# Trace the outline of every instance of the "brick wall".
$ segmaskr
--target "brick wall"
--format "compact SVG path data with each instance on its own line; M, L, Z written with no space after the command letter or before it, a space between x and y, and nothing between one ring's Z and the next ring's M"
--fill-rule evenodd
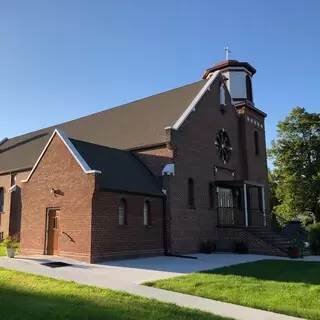
M226 227L217 227L217 250L228 251L234 251L234 241L244 241L247 245L250 253L260 254L275 255L283 255L281 252L264 241L251 233L244 228Z
M245 179L250 181L254 181L263 184L265 187L265 199L266 209L270 209L269 202L268 177L267 172L267 158L266 151L265 128L264 117L257 112L246 109L244 114L241 114L240 119L243 123L243 129L240 134L245 138L246 162L247 166ZM257 189L254 188L250 190L250 205L252 209L258 209L259 207ZM256 154L255 149L255 140L254 136L256 130L258 137L259 154ZM261 129L261 125L263 126Z
M22 209L21 234L21 250L22 254L44 254L45 250L46 218L46 213L48 208L60 208L60 231L66 232L75 242L71 242L61 235L59 239L59 255L89 262L91 251L91 227L92 205L93 194L95 190L96 178L94 174L85 174L70 152L66 147L61 139L56 135L50 145L32 176L30 180L22 185ZM60 195L55 195L49 191L52 189L59 190Z
M172 162L173 155L173 151L168 149L166 146L161 146L163 147L159 147L141 150L135 151L135 153L139 158L149 169L155 176L160 176L162 175L162 171L165 165Z
M97 261L107 259L111 257L128 257L157 254L163 254L164 250L163 245L163 199L159 197L154 197L138 195L115 193L107 191L99 191L94 195L92 225L92 261ZM122 197L126 200L127 212L127 225L119 226L118 211L119 201ZM150 204L151 227L144 226L143 215L144 200L148 200Z
M16 177L15 182L17 186L17 190L12 193L7 192L11 186L11 174L0 175L0 187L4 187L4 207L3 211L0 215L0 233L3 233L5 237L9 234L15 234L20 232L21 210L21 180L25 180L29 173L29 171L24 172L19 172L15 173Z
M173 252L190 252L198 250L201 240L216 238L216 212L209 207L208 184L218 178L226 180L242 179L241 152L239 141L239 127L238 115L235 109L231 104L231 97L227 95L226 113L221 113L220 108L219 92L221 77L211 85L210 91L207 91L192 113L177 132L172 131L174 154L175 176L171 178L170 191L171 225L172 234L171 243ZM228 134L233 148L231 160L224 165L217 155L215 142L218 131L224 128ZM195 209L188 208L188 201L187 182L189 177L194 178L195 190ZM215 173L214 166L224 167ZM236 175L232 176L232 171L236 171Z

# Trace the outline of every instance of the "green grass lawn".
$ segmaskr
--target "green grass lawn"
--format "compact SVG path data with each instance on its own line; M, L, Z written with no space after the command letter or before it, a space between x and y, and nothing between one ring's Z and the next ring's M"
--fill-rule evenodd
M168 279L145 283L145 285L188 294L232 303L281 313L294 316L311 319L320 319L320 263L316 262L285 261L275 260L265 260L256 262L237 265Z
M0 243L0 258L1 256L5 256L7 255L6 250L6 248L2 245ZM16 256L19 252L19 245L18 248L16 250Z
M172 304L162 303L155 300L147 299L120 292L77 284L73 282L68 282L0 268L0 320L21 320L19 319L29 320L46 319L50 320L67 319L81 320L112 319L118 320L123 319L182 319L217 320L227 319L221 317L195 310L179 307Z
M0 256L6 256L6 250L4 246L0 245Z

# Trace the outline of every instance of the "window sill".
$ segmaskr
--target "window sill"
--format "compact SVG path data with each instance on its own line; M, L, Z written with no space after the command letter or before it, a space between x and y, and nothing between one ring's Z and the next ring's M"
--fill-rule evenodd
M118 225L117 228L120 229L125 229L129 227L128 225Z

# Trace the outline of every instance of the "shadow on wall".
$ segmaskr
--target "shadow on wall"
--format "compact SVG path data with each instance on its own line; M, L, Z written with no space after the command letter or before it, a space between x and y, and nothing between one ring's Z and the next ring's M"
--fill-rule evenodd
M202 273L226 275L234 275L244 277L248 277L263 280L282 282L286 282L303 283L316 285L320 285L320 279L319 275L320 269L320 262L291 261L283 260L264 260L251 263L245 263L235 266L226 267L221 269L210 270L201 272Z

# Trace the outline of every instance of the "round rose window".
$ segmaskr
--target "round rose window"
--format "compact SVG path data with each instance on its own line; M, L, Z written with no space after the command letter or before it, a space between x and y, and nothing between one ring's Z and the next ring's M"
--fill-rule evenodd
M224 129L223 129L218 132L215 143L217 151L217 153L221 161L225 164L229 161L231 156L232 150L230 139L228 135L225 131Z

